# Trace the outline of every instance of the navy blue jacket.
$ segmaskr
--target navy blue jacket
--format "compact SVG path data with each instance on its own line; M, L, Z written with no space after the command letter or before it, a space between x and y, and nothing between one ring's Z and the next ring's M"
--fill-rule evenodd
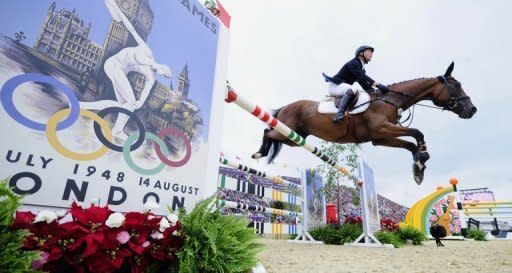
M364 90L371 90L373 85L375 81L373 79L366 75L366 73L361 62L358 58L354 58L345 64L334 77L329 77L324 74L326 80L334 83L338 85L344 83L352 85L356 80Z

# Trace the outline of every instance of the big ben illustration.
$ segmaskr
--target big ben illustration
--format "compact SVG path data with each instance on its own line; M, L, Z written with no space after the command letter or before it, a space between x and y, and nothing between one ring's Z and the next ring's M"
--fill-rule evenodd
M132 24L139 36L145 41L150 33L153 24L154 16L149 3L149 0L115 0L115 1L124 14ZM103 52L102 61L98 73L104 81L103 88L110 88L110 85L106 77L102 68L105 61L107 59L121 50L126 47L136 46L137 44L124 25L120 22L113 20L111 20L105 41L103 47ZM130 73L129 80L132 85L137 97L141 95L145 80L144 76L138 73Z

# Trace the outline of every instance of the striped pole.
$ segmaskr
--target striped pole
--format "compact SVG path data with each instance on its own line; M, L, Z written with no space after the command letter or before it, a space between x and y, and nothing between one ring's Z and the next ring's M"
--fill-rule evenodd
M283 178L276 176L272 176L265 173L249 167L245 165L239 163L235 163L230 161L224 157L220 157L220 163L231 167L242 171L250 174L269 179L275 183L293 189L302 188L302 186L290 182L283 179Z
M225 101L229 103L233 102L240 107L253 115L281 134L313 154L341 172L350 179L357 183L362 183L359 178L350 173L349 170L327 156L318 148L307 143L306 140L294 131L274 117L267 111L243 98L238 94L228 85L228 90Z
M256 205L252 205L235 202L224 200L220 200L219 199L218 204L220 207L224 207L238 209L253 211L260 212L264 212L272 214L289 216L292 217L296 216L300 216L303 214L297 212L277 209L266 207Z
M495 216L495 214L512 214L512 202L483 202L479 203L473 202L475 203L470 203L464 204L463 209L466 216L477 215L484 215Z
M455 193L455 197L457 204L457 208L459 213L459 217L461 224L461 233L463 237L467 237L467 224L463 210L462 201L461 203L460 195L457 189L457 185L459 182L457 178L452 177L449 182L453 187L453 192Z

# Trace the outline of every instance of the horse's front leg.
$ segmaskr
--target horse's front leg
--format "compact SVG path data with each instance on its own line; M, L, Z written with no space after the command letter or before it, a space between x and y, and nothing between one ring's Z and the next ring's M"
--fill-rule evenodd
M408 128L396 125L390 122L386 122L377 132L376 135L378 140L383 139L387 140L387 144L373 144L378 145L383 145L395 147L402 147L408 149L412 153L414 162L413 167L414 179L418 185L422 183L425 167L426 169L425 162L431 157L428 153L423 133L417 129L412 128ZM417 145L395 138L404 136L410 136L416 138Z

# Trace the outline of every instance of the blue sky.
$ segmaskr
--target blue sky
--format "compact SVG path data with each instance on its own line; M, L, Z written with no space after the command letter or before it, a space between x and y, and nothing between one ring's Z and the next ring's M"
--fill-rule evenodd
M181 73L184 66L188 63L190 82L189 96L200 108L203 116L204 126L202 132L204 137L208 139L209 117L204 114L209 113L211 106L211 99L218 34L213 33L201 23L198 16L194 16L178 1L149 1L154 14L153 27L147 41L152 50L157 62L168 65L173 73L172 81L175 89L178 87L177 76ZM15 32L24 31L27 37L24 42L32 47L40 31L49 7L52 1L42 1L18 0L16 1L0 1L0 10L2 15L0 19L1 33L7 36L13 37ZM103 1L91 1L81 0L77 1L61 0L56 2L58 10L62 9L75 10L85 24L91 23L92 27L89 39L103 46L103 44L110 21L110 16ZM190 0L190 5L196 4L198 8L203 9L205 14L209 14L198 1ZM169 80L161 78L161 82L167 85ZM10 17L9 14L17 14ZM212 17L210 21L216 20Z

